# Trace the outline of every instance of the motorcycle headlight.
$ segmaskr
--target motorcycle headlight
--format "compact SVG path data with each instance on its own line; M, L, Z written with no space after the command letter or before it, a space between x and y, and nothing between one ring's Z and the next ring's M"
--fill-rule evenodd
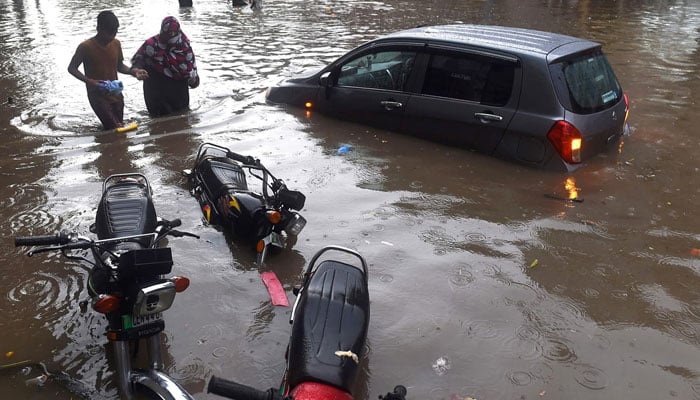
M296 236L302 231L306 224L306 221L301 215L294 213L293 216L287 224L284 230L287 234Z
M139 316L143 316L161 312L170 308L173 302L176 292L176 286L174 282L170 281L160 283L141 288L138 293L134 306L134 315Z

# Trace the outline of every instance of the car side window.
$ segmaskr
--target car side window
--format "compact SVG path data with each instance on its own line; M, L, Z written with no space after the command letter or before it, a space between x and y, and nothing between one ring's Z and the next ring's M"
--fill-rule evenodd
M341 66L337 82L337 86L357 87L399 91L403 90L409 75L412 69L416 53L403 51L383 51L374 53L366 54L351 60Z
M515 67L515 63L482 55L468 54L433 54L430 59L423 84L422 93L430 95L470 101L496 106L504 106L508 101L512 91Z

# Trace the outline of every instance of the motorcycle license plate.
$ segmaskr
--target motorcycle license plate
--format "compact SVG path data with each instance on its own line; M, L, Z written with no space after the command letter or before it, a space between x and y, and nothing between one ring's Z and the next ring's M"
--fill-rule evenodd
M155 322L160 321L162 318L162 313L157 313L148 315L140 316L134 316L133 319L133 326L136 327L146 325Z

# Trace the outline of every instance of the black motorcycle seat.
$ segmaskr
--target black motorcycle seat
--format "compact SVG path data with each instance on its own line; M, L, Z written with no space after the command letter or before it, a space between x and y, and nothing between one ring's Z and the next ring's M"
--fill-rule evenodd
M304 381L314 381L332 385L352 394L359 365L352 357L337 356L336 351L350 351L359 357L363 354L369 319L369 294L364 275L360 270L352 266L338 261L326 260L319 265L306 287L300 294L301 298L295 313L288 356L288 381L291 388Z
M111 186L105 191L99 204L95 222L96 232L99 239L115 238L154 232L157 222L156 212L147 186L137 183L125 182ZM145 240L140 242L145 246L150 244Z
M230 189L236 190L247 191L248 188L245 174L241 166L226 158L208 157L199 162L196 169L202 180L206 190L213 200L218 198Z

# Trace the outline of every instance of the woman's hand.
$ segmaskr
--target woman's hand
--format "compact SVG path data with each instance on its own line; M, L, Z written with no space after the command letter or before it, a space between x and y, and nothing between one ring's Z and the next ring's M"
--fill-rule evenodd
M149 78L149 74L148 73L145 69L135 68L131 68L131 72L134 77L135 77L139 80L144 80Z
M198 75L191 79L189 79L188 83L189 87L194 89L195 88L199 86L200 82L199 76Z

